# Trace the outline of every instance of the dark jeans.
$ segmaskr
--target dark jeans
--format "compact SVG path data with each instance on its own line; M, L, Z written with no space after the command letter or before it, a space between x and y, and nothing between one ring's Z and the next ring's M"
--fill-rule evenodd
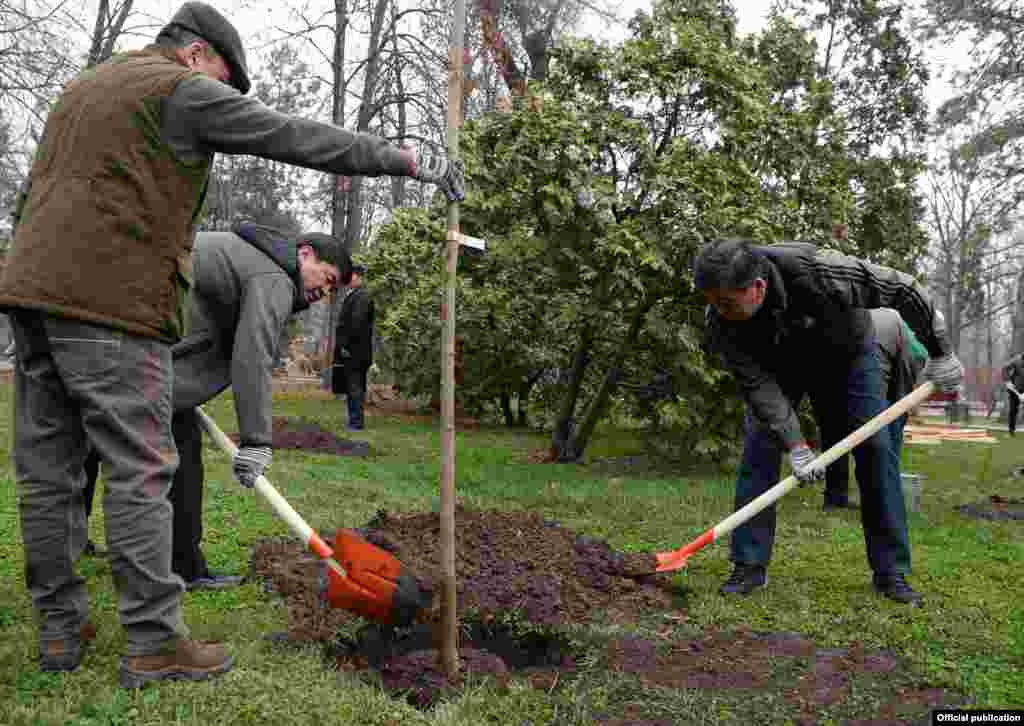
M1009 405L1008 412L1008 429L1011 434L1015 433L1016 424L1018 415L1020 401L1017 395L1011 391L1008 391L1008 401Z
M187 582L209 575L208 566L201 548L204 469L202 459L202 433L198 416L195 409L188 409L174 414L172 421L172 434L178 451L179 461L168 496L173 508L172 525L172 570ZM83 491L86 519L91 516L93 498L98 477L99 455L94 451L88 455L84 467L87 482Z
M172 420L172 430L180 461L169 495L173 509L173 547L172 570L187 582L209 575L207 563L201 547L203 533L202 520L204 484L204 470L202 458L202 429L196 409L187 409L175 413Z
M826 504L846 505L849 500L849 455L843 455L827 467L824 500ZM841 409L831 409L824 413L815 413L822 439L820 450L824 451L840 441L846 434L837 432L836 421L844 421L845 412ZM904 414L893 422L885 429L891 436L894 450L899 461L908 414ZM886 402L886 407L896 402Z
M814 398L812 406L820 437L819 446L820 451L825 451L846 436L847 407L845 396L827 398ZM828 466L826 470L824 499L827 504L846 505L849 500L849 455L844 455Z
M16 340L14 458L25 560L25 575L43 642L76 636L89 611L85 582L74 570L87 542L83 468L90 449L97 451L107 470L104 505L107 544L129 656L152 654L168 639L189 634L181 620L181 580L171 572L171 508L166 496L178 461L170 426L173 375L170 347L159 341L77 321L21 311L10 316Z
M911 566L910 549L899 467L892 434L882 431L861 444L852 451L856 462L856 476L861 498L861 515L869 564L876 574L909 574ZM795 406L805 393L819 399L828 391L845 386L847 405L844 430L844 436L880 413L884 410L877 350L860 352L845 368L825 370L780 384ZM737 510L779 482L783 447L774 432L758 425L748 413L745 425L744 453L737 481L735 506ZM767 565L771 557L776 525L776 510L773 504L733 532L730 559L738 563ZM817 386L817 390L807 390L808 381Z
M364 411L367 387L367 375L369 366L364 364L346 364L343 370L345 378L345 390L347 398L347 403L349 422L349 427L363 429L365 424Z

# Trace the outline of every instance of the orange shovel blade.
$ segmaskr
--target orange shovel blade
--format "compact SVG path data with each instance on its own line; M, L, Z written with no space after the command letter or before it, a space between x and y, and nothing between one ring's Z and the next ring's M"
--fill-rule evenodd
M715 541L715 534L714 529L709 529L694 541L675 551L665 552L656 554L657 563L656 572L668 572L677 570L686 566L690 556L707 545Z
M432 588L422 586L415 576L402 573L402 565L398 559L385 550L370 543L348 530L338 530L334 544L334 556L348 574L344 577L329 569L327 571L326 600L333 607L345 609L382 624L407 625L414 621L419 612L430 607L432 600Z

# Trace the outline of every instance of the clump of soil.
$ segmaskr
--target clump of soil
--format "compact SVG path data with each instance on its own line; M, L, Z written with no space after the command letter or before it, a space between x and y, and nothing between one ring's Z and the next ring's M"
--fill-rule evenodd
M459 507L456 512L457 548L456 558L458 609L471 610L485 619L516 612L529 623L549 625L587 621L608 609L631 615L680 608L681 604L666 575L654 575L657 563L654 554L634 554L615 551L605 542L583 535L529 512L478 511ZM390 551L415 572L429 575L435 582L440 580L439 515L435 513L395 515L382 511L358 533L370 541Z
M486 622L514 614L531 624L550 625L588 621L606 610L628 616L681 609L681 593L672 586L667 575L653 575L657 562L653 554L634 554L615 551L605 542L583 535L529 512L478 511L459 507L456 512L457 543L456 568L459 612L470 611ZM397 556L409 572L436 582L440 581L439 517L437 513L390 514L382 511L364 527L356 530L362 537ZM319 562L296 541L271 540L254 546L252 572L266 581L269 587L291 598L307 601L300 609L319 608ZM296 626L309 634L310 628Z
M602 612L614 611L630 619L644 613L678 611L683 604L665 575L652 575L656 565L655 555L617 552L605 542L578 533L529 512L476 511L460 507L456 510L458 606L469 632L462 634L466 673L507 679L509 669L571 667L571 658L555 640L528 642L511 638L501 624L508 615L538 628L591 620ZM378 668L386 688L407 693L414 704L429 705L448 689L460 685L449 683L437 665L430 622L411 629L383 629L378 626L363 629L359 643L345 645L336 636L354 616L324 607L320 599L321 567L315 556L306 552L299 541L274 539L258 543L253 550L251 572L287 599L289 616L287 640L331 643L338 666L351 669ZM439 582L439 514L433 513L394 515L383 511L357 532L369 541L396 555L410 572Z
M353 441L339 438L334 433L324 430L318 423L302 419L291 419L284 417L272 417L272 445L274 449L298 449L330 453L342 456L364 457L370 453L369 443L363 441ZM230 434L230 438L239 443L239 434Z
M1004 520L1024 520L1024 499L1018 498L1009 498L999 495L993 495L976 503L957 506L958 511L967 516L991 521Z

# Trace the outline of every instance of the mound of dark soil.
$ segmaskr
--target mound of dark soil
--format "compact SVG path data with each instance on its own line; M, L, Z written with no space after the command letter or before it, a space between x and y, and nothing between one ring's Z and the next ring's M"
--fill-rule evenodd
M347 671L377 673L384 689L424 708L478 678L487 677L500 688L515 676L549 693L596 669L621 674L655 693L669 689L701 690L740 700L769 692L781 713L801 724L817 724L820 714L848 708L868 693L880 707L864 715L864 724L912 724L927 716L929 707L963 705L964 695L924 684L908 663L890 651L871 651L856 643L844 648L821 648L815 641L797 634L706 630L696 637L674 634L671 627L651 637L622 636L571 647L560 626L591 621L603 612L628 622L656 613L672 614L674 620L686 620L681 601L664 576L630 577L653 568L653 556L621 554L604 542L580 534L531 513L456 509L461 673L450 682L439 665L432 621L401 630L363 623L353 638L340 635L351 631L356 616L322 606L319 597L320 563L295 540L267 540L254 546L251 571L287 599L290 631L277 642L320 642L331 665ZM414 572L437 579L439 520L437 514L380 514L359 531L370 540L394 553ZM594 714L595 723L611 726L659 726L675 722L632 700Z
M672 586L667 575L652 575L657 563L653 555L616 552L605 542L580 534L529 512L476 511L459 507L456 513L458 604L460 612L469 611L482 620L493 620L514 613L529 623L552 625L568 622L584 622L608 610L626 616L681 609L681 593ZM395 554L409 571L438 583L440 515L432 513L394 515L383 511L358 532L369 541ZM304 608L319 609L319 564L298 542L271 540L254 547L252 571L279 592L293 598L310 600Z
M342 456L364 457L370 453L370 445L364 441L354 441L340 438L333 433L325 430L318 423L302 419L291 419L284 417L274 417L272 421L272 445L274 449L298 449L330 453ZM239 438L236 433L229 436L238 444Z
M957 510L966 516L992 521L1003 520L1024 520L1024 499L1016 498L1009 498L999 495L993 495L976 503L957 506Z

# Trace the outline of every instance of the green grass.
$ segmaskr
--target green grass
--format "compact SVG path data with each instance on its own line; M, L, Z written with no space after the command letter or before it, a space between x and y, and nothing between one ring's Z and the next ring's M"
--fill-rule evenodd
M926 475L921 512L910 514L915 573L911 581L928 601L915 611L881 599L871 592L858 515L821 513L821 489L799 489L782 501L770 588L747 599L723 599L715 590L729 572L725 542L696 555L675 580L688 590L689 617L679 622L654 611L635 623L573 628L573 637L590 644L625 630L692 637L709 628L798 632L835 648L859 642L896 651L914 664L903 684L946 688L971 695L977 707L1024 707L1024 589L1019 578L1024 557L1024 522L983 522L962 517L953 507L994 494L1024 497L1024 479L1011 477L1011 468L1024 462L1024 437L1002 438L998 445L956 443L908 448L909 470ZM590 724L601 714L708 724L795 723L798 716L776 691L752 693L649 687L635 677L607 672L597 659L586 660L581 674L550 693L516 680L502 691L483 681L423 714L364 680L325 669L317 650L281 651L260 638L287 626L286 609L253 583L229 592L187 594L185 616L196 637L226 639L236 657L236 668L221 681L202 684L166 684L129 694L117 688L117 668L123 644L108 563L86 559L79 567L89 582L91 613L101 635L77 674L55 675L38 673L36 631L22 575L22 556L12 467L5 451L0 460L0 695L0 725L248 724ZM457 483L459 499L468 506L534 510L628 551L662 550L681 546L732 511L733 474L609 474L606 467L529 464L526 453L547 444L544 435L488 428L458 434ZM374 416L364 434L376 452L369 460L355 460L291 451L276 452L269 478L314 528L362 525L379 509L420 512L438 506L438 427ZM254 541L287 531L262 501L234 483L226 455L206 447L205 551L214 569L244 573ZM276 399L275 415L302 416L342 431L342 404L293 396ZM604 429L588 453L591 458L636 454L641 446L631 433ZM879 697L859 687L847 706L819 713L819 723L871 716L850 710L875 704ZM0 441L10 442L11 386L0 386ZM207 408L228 432L236 429L231 399L223 396ZM103 542L102 516L92 517L92 538ZM793 678L792 664L780 662L779 679Z

